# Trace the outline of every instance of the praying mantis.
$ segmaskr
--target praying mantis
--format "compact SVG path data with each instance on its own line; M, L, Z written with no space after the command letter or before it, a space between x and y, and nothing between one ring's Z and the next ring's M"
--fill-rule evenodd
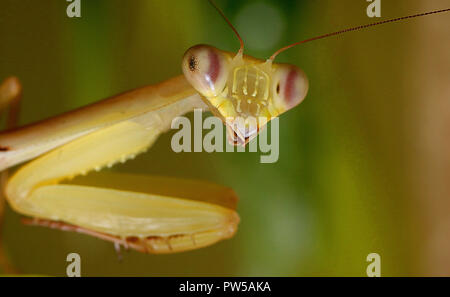
M107 179L111 184L112 188L104 188L102 183L96 186L63 184L67 180L76 176L124 162L147 150L161 134L168 130L172 119L198 108L210 111L226 124L228 141L236 145L245 145L255 137L264 125L250 119L255 117L270 118L277 117L300 104L307 95L309 83L305 73L297 66L274 63L275 57L284 50L299 44L363 28L408 18L444 12L449 9L375 23L327 34L295 43L281 49L265 61L244 55L244 44L235 28L225 19L239 38L241 46L237 53L226 52L208 45L198 45L187 50L182 60L183 75L172 78L158 84L137 89L53 118L20 128L5 131L0 134L0 170L5 170L20 163L31 161L8 178L4 188L6 199L14 210L33 219L29 223L80 232L148 253L174 253L206 247L234 235L240 222L236 210L237 198L232 189L206 182L170 179L166 178L108 174ZM17 102L21 95L21 86L17 78L8 78L0 87L0 107ZM126 185L138 183L145 191L137 192ZM14 126L14 108L10 108L11 126ZM233 120L241 117L244 121Z

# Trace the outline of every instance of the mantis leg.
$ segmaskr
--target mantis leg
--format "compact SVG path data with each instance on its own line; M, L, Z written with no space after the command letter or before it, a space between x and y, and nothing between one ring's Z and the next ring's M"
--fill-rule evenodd
M231 237L236 231L239 218L234 209L223 206L212 199L221 195L224 200L232 200L235 194L229 189L217 186L213 190L206 189L200 184L186 182L180 184L179 192L166 194L150 187L146 193L72 184L58 184L81 174L111 166L118 161L125 161L144 151L151 146L161 132L157 125L150 126L147 122L145 126L133 121L124 121L84 136L54 150L31 162L17 171L9 180L5 190L7 198L12 208L23 214L44 220L59 221L88 230L93 233L121 239L125 242L132 240L142 250L155 253L168 253L194 249L209 245L223 239ZM185 194L198 192L198 199Z

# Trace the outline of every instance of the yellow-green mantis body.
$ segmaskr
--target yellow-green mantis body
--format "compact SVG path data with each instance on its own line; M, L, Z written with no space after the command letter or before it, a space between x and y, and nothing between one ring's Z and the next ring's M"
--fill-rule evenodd
M147 150L156 140L158 136L168 130L173 119L197 108L210 111L226 124L230 142L243 145L256 136L265 123L301 103L308 92L308 81L303 71L293 65L272 63L277 53L267 60L261 60L243 55L242 40L241 49L235 54L204 45L195 46L186 52L182 61L183 76L173 78L158 84L137 89L80 109L22 128L5 131L0 134L0 171L30 160L6 181L4 192L11 207L19 213L34 218L36 224L82 232L134 248L142 252L165 253L185 251L204 247L230 237L236 232L239 220L236 210L237 198L231 189L205 182L125 175L108 174L104 179L90 185L67 183L73 177L114 165L118 162L123 162ZM21 87L17 79L11 78L6 80L0 88L0 107L20 96ZM265 122L253 122L251 118L264 118ZM316 38L321 38L345 32L345 30Z
M38 219L35 223L83 232L130 246L144 252L163 253L183 251L203 247L232 236L236 231L239 219L235 210L236 197L233 191L224 187L196 181L179 181L167 179L135 177L133 183L139 181L146 192L118 189L116 180L123 181L131 177L116 177L111 174L108 179L114 188L68 184L63 183L76 176L125 161L145 151L152 145L159 135L169 129L172 119L198 108L211 111L222 118L274 117L299 103L305 97L308 84L302 71L292 65L280 65L226 52L207 46L196 46L186 52L182 65L185 75L173 78L159 84L134 90L60 116L18 129L0 133L0 171L20 163L34 159L11 176L5 186L5 195L12 208L19 213ZM256 135L260 127L229 125L239 142L243 144ZM4 97L16 97L21 90L17 79L12 78L4 82Z

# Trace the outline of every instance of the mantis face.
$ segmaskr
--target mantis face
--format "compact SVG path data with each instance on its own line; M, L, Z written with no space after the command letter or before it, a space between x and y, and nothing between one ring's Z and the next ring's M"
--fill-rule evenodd
M272 117L276 117L282 113L300 104L306 96L308 89L308 80L304 72L296 66L285 64L279 64L260 60L247 56L226 52L207 45L197 45L187 50L183 58L182 67L185 76L189 83L202 95L214 114L222 119L228 130L228 138L231 143L243 145L256 136L258 132Z

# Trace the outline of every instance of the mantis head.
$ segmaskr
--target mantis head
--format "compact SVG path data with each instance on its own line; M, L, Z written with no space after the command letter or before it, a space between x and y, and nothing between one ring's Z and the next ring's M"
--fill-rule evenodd
M221 118L227 128L228 141L235 145L245 145L258 134L268 121L302 102L308 92L308 79L302 70L292 65L272 63L279 50L266 61L243 55L244 43L238 32L214 1L208 0L223 17L240 41L240 48L237 54L223 51L207 45L197 45L187 50L183 58L182 67L185 77L194 88L202 95L209 106L213 114Z
M241 51L236 54L223 51L207 45L197 45L187 50L183 58L182 67L185 76L191 85L202 95L214 114L223 120L228 130L228 138L231 143L243 145L256 136L261 128L273 117L277 117L282 113L300 104L306 96L308 89L308 79L302 70L293 65L272 63L270 59L265 61L242 55Z

